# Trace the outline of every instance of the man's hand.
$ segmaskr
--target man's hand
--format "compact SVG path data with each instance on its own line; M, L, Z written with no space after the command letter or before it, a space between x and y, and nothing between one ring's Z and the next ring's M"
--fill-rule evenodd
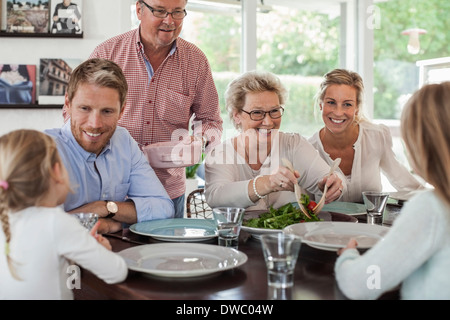
M98 233L103 234L110 233L114 233L118 231L122 230L122 223L111 219L100 218L98 222L99 223L98 232Z
M103 200L98 200L100 201L95 201L81 206L70 211L67 213L97 213L100 219L101 218L106 217L109 213Z

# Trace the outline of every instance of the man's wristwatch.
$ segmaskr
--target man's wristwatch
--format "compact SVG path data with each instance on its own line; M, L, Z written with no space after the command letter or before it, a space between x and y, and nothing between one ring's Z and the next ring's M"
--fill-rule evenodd
M107 207L108 215L104 218L110 218L114 217L117 212L118 212L118 206L115 202L111 201L105 200L106 204L106 209Z

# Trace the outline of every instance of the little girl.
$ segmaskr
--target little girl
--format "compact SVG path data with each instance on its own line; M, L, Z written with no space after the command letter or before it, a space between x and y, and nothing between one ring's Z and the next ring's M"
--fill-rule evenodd
M450 133L448 126L450 119L450 81L439 84L429 84L424 86L413 95L403 109L401 120L401 130L413 170L434 188L417 194L407 202L384 239L362 255L356 250L357 242L353 239L340 251L335 267L336 280L342 292L350 299L374 299L401 284L401 299L423 300L428 299L450 299L450 278L448 274L450 266Z
M123 281L127 275L127 266L121 257L110 251L111 247L108 240L100 235L94 237L80 224L76 218L66 213L58 206L63 203L70 189L68 174L60 158L53 139L41 132L33 130L17 130L0 137L0 242L4 251L0 253L0 300L9 299L73 299L73 294L70 288L72 283L73 268L69 268L69 260L92 272L109 284Z

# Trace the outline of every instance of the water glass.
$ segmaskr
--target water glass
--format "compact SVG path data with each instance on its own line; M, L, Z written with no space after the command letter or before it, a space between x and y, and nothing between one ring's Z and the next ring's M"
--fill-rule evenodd
M301 238L295 235L280 233L273 234L266 234L261 236L262 248L268 272L268 281L269 289L279 289L292 288L294 281L294 271L299 252L301 245Z
M364 202L368 215L374 217L382 217L383 214L389 197L389 193L387 192L365 191L362 192Z
M82 226L84 226L86 229L91 230L97 222L98 220L98 214L94 213L76 213L78 214L74 214L78 219Z
M238 240L242 223L244 216L245 210L244 208L228 207L218 207L213 209L213 214L218 233L218 244L221 246L230 247L238 250Z

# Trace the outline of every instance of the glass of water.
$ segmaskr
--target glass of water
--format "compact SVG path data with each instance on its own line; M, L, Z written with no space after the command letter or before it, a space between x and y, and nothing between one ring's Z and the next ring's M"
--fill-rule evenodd
M218 233L218 244L221 246L230 247L238 250L238 240L242 223L244 216L245 210L244 208L228 207L218 207L213 209L213 214Z
M272 234L266 234L261 236L262 248L268 272L268 277L267 279L269 288L280 289L292 288L294 283L294 271L301 245L301 238L295 235L280 233L276 233Z
M382 217L389 197L389 193L387 192L365 191L362 192L364 202L366 209L368 215L372 217Z
M97 222L98 220L98 214L94 213L76 213L78 214L74 214L78 219L82 226L84 226L86 229L91 230Z

